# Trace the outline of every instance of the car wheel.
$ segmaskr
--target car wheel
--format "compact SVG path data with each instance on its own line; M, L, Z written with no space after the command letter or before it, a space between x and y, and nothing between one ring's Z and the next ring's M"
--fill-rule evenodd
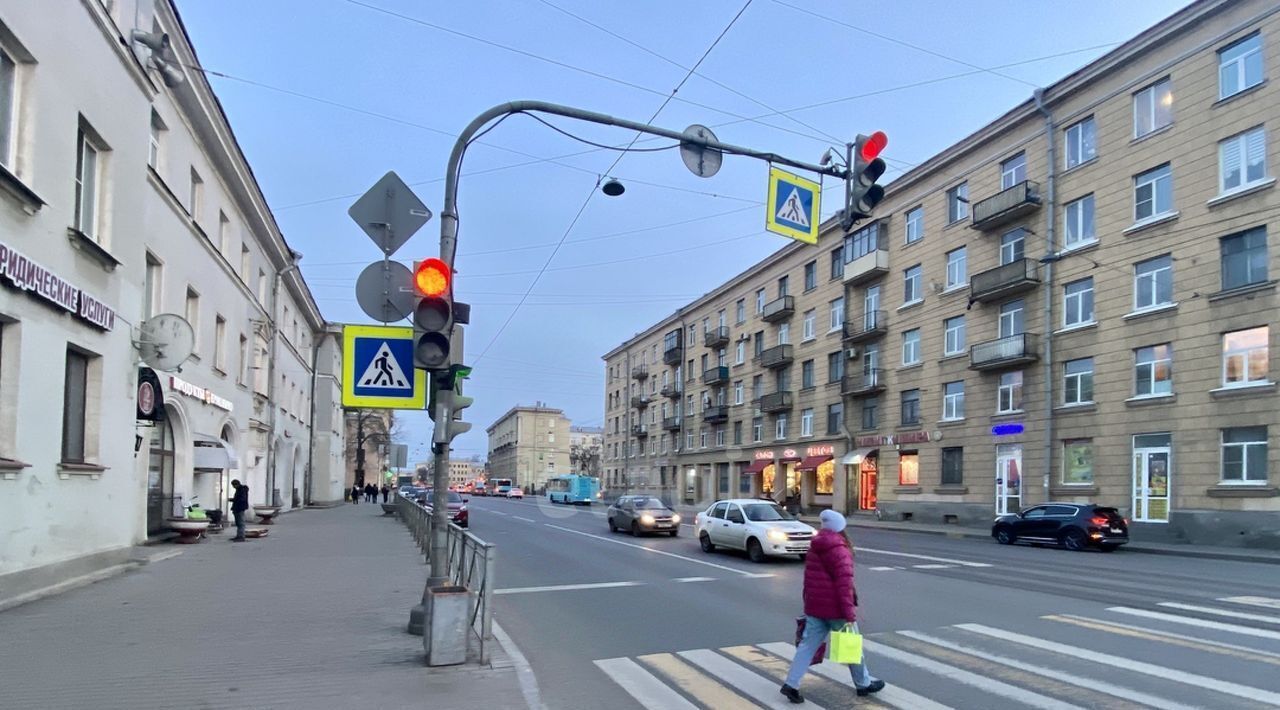
M610 533L617 533L618 529L611 518L610 520L609 518L608 525Z
M1016 537L1008 527L1000 527L995 534L995 538L998 543L1004 545L1011 545L1016 541Z
M630 534L634 537L640 537L640 532L639 527L637 523L633 522L630 527Z
M673 530L671 531L670 532L670 537L674 537L673 538L678 536L678 530Z
M715 551L715 545L712 543L708 534L704 532L699 536L699 540L702 551L706 553L711 553Z
M1113 544L1104 544L1099 546L1102 552L1109 553L1113 552L1119 548L1119 545Z
M1085 549L1086 540L1084 534L1078 530L1070 530L1063 534L1061 544L1067 549L1071 551L1080 551Z
M754 563L761 563L765 561L765 554L761 545L755 538L751 538L748 542L747 547L748 558Z

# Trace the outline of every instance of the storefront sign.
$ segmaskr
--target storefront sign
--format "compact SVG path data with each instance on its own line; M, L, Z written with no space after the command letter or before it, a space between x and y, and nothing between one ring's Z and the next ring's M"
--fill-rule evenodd
M169 378L171 389L184 395L230 412L233 408L232 402L215 394L211 391L180 379L172 374Z
M773 460L775 457L773 450L758 450L754 452L754 460Z
M1024 425L1020 423L1008 423L992 426L991 431L993 436L1008 436L1020 434L1024 432Z
M0 241L0 277L5 277L16 288L34 293L47 301L98 328L109 331L114 328L116 316L114 311L102 303Z
M824 445L819 445L809 446L806 451L806 457L827 456L834 456L834 446L829 444Z
M140 421L160 421L164 419L165 414L160 380L151 368L138 368L138 384L136 404L136 419Z
M886 447L898 445L924 443L942 439L941 432L932 432L924 430L899 433L894 435L877 435L857 437L854 444L859 448L871 448Z

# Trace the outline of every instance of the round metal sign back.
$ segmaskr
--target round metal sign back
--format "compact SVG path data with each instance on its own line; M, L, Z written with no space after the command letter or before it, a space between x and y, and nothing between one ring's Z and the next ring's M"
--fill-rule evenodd
M400 321L408 317L413 310L416 301L413 286L413 275L407 266L395 261L377 261L366 267L359 275L356 286L357 303L370 318L383 323L390 323Z
M687 141L681 141L680 151L683 162L689 170L699 177L708 178L714 176L719 170L723 161L723 154L719 149L709 148L703 144ZM698 124L694 124L684 130L683 135L703 141L718 141L717 137L708 127Z

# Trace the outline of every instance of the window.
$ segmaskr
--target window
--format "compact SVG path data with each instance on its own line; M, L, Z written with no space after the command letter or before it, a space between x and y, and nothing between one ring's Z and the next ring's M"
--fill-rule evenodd
M64 398L61 461L68 463L84 463L86 448L86 424L89 357L75 350L67 349L64 376Z
M1167 254L1135 264L1134 297L1134 305L1136 312L1172 304L1173 279L1172 274L1172 256Z
M1170 79L1166 77L1134 94L1133 102L1134 118L1134 137L1141 137L1172 123L1172 109L1173 99Z
M248 379L249 347L247 338L242 334L239 337L239 345L238 356L239 358L237 370L237 383L242 385L247 383Z
M742 380L735 381L733 386L734 392L734 405L740 405L744 403L744 385Z
M743 421L735 421L733 424L733 436L732 440L734 445L741 445L743 442Z
M801 421L801 437L809 437L813 436L813 408L807 408L802 410Z
M787 366L777 370L775 374L775 383L777 391L789 391L791 388L791 367Z
M699 434L699 448L707 448L708 431L705 426L700 429Z
M226 372L226 320L220 315L215 315L215 340L214 367L223 372Z
M782 323L778 325L777 338L777 345L789 344L789 339L790 323Z
M868 399L864 399L861 412L861 428L864 430L874 430L878 428L878 414L879 404L878 399L872 398Z
M265 272L261 269L259 269L257 279L257 292L259 303L264 306L267 302L267 278Z
M1096 157L1096 129L1094 117L1090 116L1068 127L1066 131L1066 168L1071 169Z
M143 292L144 303L143 318L149 318L161 312L162 308L162 266L158 259L148 251L145 256L144 294Z
M778 414L775 419L775 438L778 440L783 440L787 438L788 422L788 416L784 413L782 414Z
M961 247L947 253L946 289L962 287L967 284L967 253L965 247Z
M817 274L816 270L817 262L816 260L808 262L804 266L804 289L806 292L817 288Z
M782 298L788 295L789 287L789 276L782 276L777 281L777 297Z
M842 329L844 320L845 306L845 301L843 297L832 300L829 304L829 332L834 332Z
M1260 34L1255 33L1218 51L1219 67L1219 99L1229 97L1263 82L1263 63Z
M690 430L686 432L686 449L694 449L694 440L695 436L694 432Z
M746 340L738 340L735 346L735 364L740 365L745 364L745 357L747 342Z
M810 359L802 362L802 389L806 389L815 387L814 367L814 360Z
M804 312L803 317L803 341L808 341L816 338L816 312L813 308Z
M89 136L82 120L77 136L77 162L76 166L74 226L77 231L96 242L100 242L98 204L99 200L101 176L100 151Z
M834 403L827 406L827 428L826 433L830 435L842 434L843 424L843 403Z
M160 171L161 152L163 135L166 127L156 111L152 109L150 117L148 153L148 164L153 170Z
M1221 479L1223 483L1236 484L1263 484L1268 480L1267 467L1268 446L1267 441L1267 427L1263 426L1224 428L1221 433L1222 443L1221 458L1222 462Z
M1166 164L1138 175L1134 179L1135 221L1149 220L1171 212L1173 208L1172 178L1170 165Z
M910 389L902 392L900 396L901 406L901 424L905 426L920 424L920 389Z
M758 443L762 441L762 433L763 421L761 417L757 417L752 419L753 442Z
M1140 397L1168 395L1172 393L1172 351L1171 344L1157 345L1135 349L1135 395Z
M1000 264L1005 265L1019 261L1025 257L1025 230L1022 228L1017 228L1001 236L1000 257Z
M1001 305L998 324L1000 339L1022 334L1024 330L1024 303L1022 299L1017 299Z
M1227 290L1266 282L1268 274L1268 259L1265 227L1257 227L1246 231L1224 237L1220 241L1222 289Z
M1093 402L1093 358L1083 358L1066 361L1064 365L1064 405L1074 405L1087 404Z
M875 222L845 237L844 244L844 259L847 264L861 257L881 249L879 237L880 226L879 222Z
M1268 382L1269 358L1269 327L1263 326L1255 328L1227 333L1223 337L1223 387L1231 387L1255 385Z
M219 252L225 256L229 256L230 248L230 221L226 214L219 210L219 227L218 231L219 239Z
M752 382L752 400L759 400L763 395L763 375L754 375Z
M199 294L190 287L188 287L186 293L184 313L186 320L190 323L195 335L193 352L199 352L200 333L199 318Z
M696 325L688 325L688 330L687 345L692 348L696 343Z
M715 428L715 446L720 447L725 446L725 430L723 426Z
M922 207L916 207L907 211L906 215L905 232L905 243L910 244L918 241L924 237L924 216Z
M764 309L766 294L765 289L758 289L756 292L756 313L761 314Z
M959 447L943 447L941 451L942 464L941 469L941 485L947 485L956 486L963 485L963 449Z
M1219 142L1219 165L1220 175L1219 192L1225 194L1259 184L1267 179L1265 133L1262 125Z
M998 386L997 409L997 414L1003 414L1019 412L1022 408L1023 373L1020 371L1001 373Z
M1090 194L1066 204L1064 215L1064 247L1069 249L1096 242L1096 236L1094 224L1094 214L1095 210L1094 195Z
M953 223L967 218L969 214L968 190L967 183L962 183L947 191L948 217L948 222Z
M833 280L841 279L844 274L844 269L843 246L830 251L830 279Z
M190 170L190 182L188 207L189 213L194 220L199 221L199 216L203 207L203 180L193 166Z
M717 316L717 324L719 328L723 328L727 326L726 313L724 309L719 309ZM655 344L653 354L655 364L657 361L657 357L656 346Z
M1094 452L1092 439L1075 439L1063 441L1063 460L1062 483L1066 485L1090 485L1094 483Z
M757 331L754 335L754 357L760 357L764 349L764 331Z
M735 305L736 324L740 325L746 322L745 299L738 299Z
M1092 323L1094 319L1094 302L1093 281L1092 277L1087 277L1065 285L1064 290L1064 327L1069 327L1085 325Z
M250 251L247 245L242 244L240 258L240 276L243 282L248 285L251 271L251 260Z
M902 365L906 366L921 363L920 340L920 330L917 328L903 332L902 359Z
M965 316L961 315L944 320L944 355L949 356L965 353L966 337Z
M947 421L963 419L965 415L964 381L944 383L943 413L942 418Z
M844 373L844 351L838 351L833 353L828 353L828 382L833 383L840 382Z
M915 486L919 485L919 460L917 452L908 452L904 451L899 454L899 485L908 486Z
M912 304L923 299L922 282L922 266L918 264L909 268L904 271L904 305Z
M19 87L17 73L17 63L7 50L0 46L0 164L14 172L15 163L14 156L17 135L18 109L18 97Z
M1026 157L1024 152L1019 154L1001 163L1001 190L1010 188L1027 180L1026 165Z

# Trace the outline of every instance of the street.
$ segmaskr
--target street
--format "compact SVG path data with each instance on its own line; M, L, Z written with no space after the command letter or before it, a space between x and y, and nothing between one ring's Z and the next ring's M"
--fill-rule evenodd
M992 542L850 528L855 545L859 616L871 671L889 684L879 695L855 699L858 706L907 708L1144 707L1262 708L1280 705L1280 566L1119 552L1109 555L1027 547L1001 547ZM788 558L755 565L737 552L702 553L687 518L678 539L609 534L601 506L570 508L536 500L471 499L472 532L499 546L497 618L529 659L548 708L790 707L777 691L789 663L795 616L800 615L803 563ZM830 676L808 674L802 687L811 707L847 707L856 703L847 673L837 667Z

